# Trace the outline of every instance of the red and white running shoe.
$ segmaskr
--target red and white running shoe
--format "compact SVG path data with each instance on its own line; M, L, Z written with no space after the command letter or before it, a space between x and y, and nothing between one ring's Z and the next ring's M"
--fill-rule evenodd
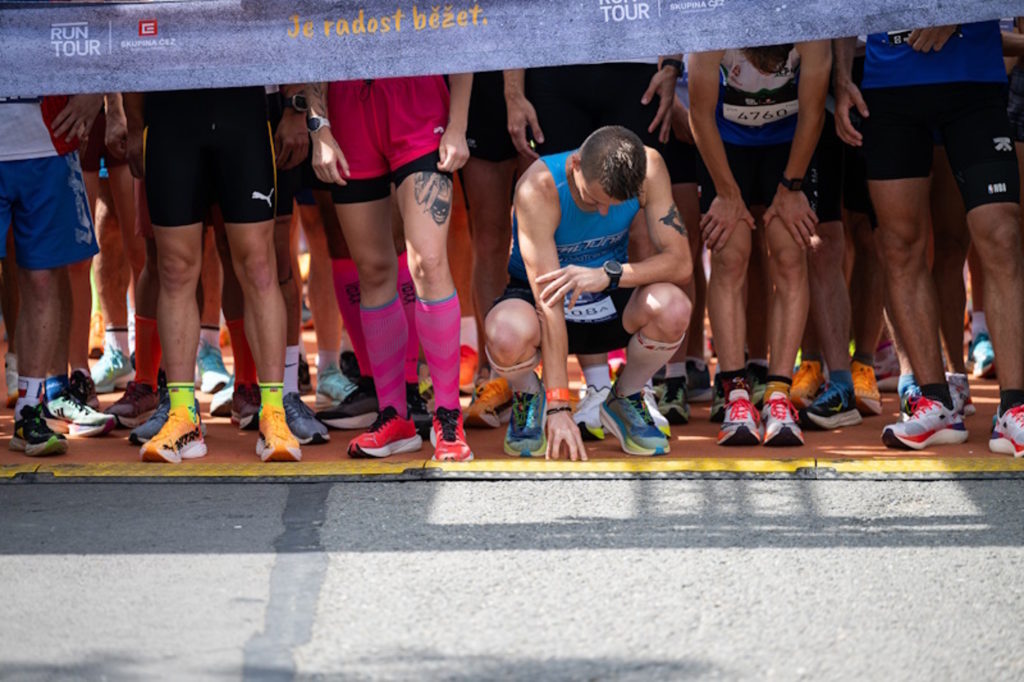
M1011 455L1018 458L1024 456L1024 404L1008 410L997 418L989 442L989 447L992 452Z
M765 428L763 445L781 447L804 445L802 430L798 424L796 411L790 399L783 393L775 390L764 405L763 416Z
M431 442L435 448L434 461L469 462L473 460L474 456L466 440L461 410L455 410L439 407L435 412L433 420L433 428L431 432Z
M422 446L422 440L416 430L414 423L409 419L400 417L394 407L388 405L379 415L366 432L352 439L348 447L349 456L355 458L367 457L382 458L398 453L418 451Z
M724 420L717 436L717 444L730 446L737 445L757 445L761 443L762 437L760 418L758 413L751 401L748 391L743 389L734 389L729 393L724 412Z
M910 415L905 421L885 427L882 436L882 442L888 447L896 449L907 449L920 450L933 445L964 443L967 439L968 434L961 415L956 411L946 408L942 403L922 396L910 403Z

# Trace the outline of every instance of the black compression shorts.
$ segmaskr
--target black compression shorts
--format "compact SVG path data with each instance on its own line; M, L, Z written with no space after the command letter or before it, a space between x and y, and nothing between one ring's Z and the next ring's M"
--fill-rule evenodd
M303 163L288 170L277 169L277 188L276 217L289 216L293 214L293 204L296 195L302 187L303 165L310 163L309 154ZM275 133L284 113L284 99L280 91L266 94L268 114L272 132Z
M989 203L1019 203L1019 172L1007 110L1006 88L1003 84L983 83L949 83L945 84L865 90L863 94L871 114L864 123L864 146L869 180L887 180L928 177L931 171L933 150L937 134L943 142L967 210Z
M747 206L769 206L773 200L788 161L791 146L788 142L783 144L759 146L745 146L723 143L731 171L740 189L743 199ZM717 194L709 172L701 158L698 164L698 180L701 187L700 206L702 215L707 212ZM817 173L813 161L804 179L803 190L807 196L812 210L817 211Z
M507 129L507 112L504 94L503 72L499 71L474 73L466 136L471 156L485 161L500 162L516 158L517 152Z
M572 354L600 354L626 347L632 335L623 328L622 317L634 290L629 288L614 289L605 295L598 295L597 300L589 303L578 302L575 308L567 314L566 323L568 338L568 352ZM494 305L510 299L522 300L534 307L535 299L529 283L518 279L511 279L503 294L495 300ZM582 321L589 316L595 318L588 321Z
M260 87L150 93L146 95L146 127L144 136L145 182L152 225L167 227L183 226L202 222L210 205L217 201L226 223L252 223L274 219L277 194L274 154L265 90Z

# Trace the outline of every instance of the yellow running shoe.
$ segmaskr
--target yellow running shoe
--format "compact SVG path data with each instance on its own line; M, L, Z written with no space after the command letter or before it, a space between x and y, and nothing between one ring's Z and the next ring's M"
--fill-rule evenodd
M194 411L186 407L179 407L170 410L167 420L158 433L141 447L140 454L142 461L164 463L179 463L184 459L194 459L203 457L208 453L203 437L200 424Z
M803 360L793 380L790 396L790 400L798 411L810 406L819 392L825 381L820 361Z
M477 387L472 401L465 413L465 422L467 426L486 428L497 428L509 419L512 406L512 393L507 381L503 378L497 378L489 381Z
M285 412L282 408L268 405L261 407L259 425L259 436L256 447L256 452L264 462L273 461L297 462L301 460L301 451L299 443L288 427Z
M881 398L873 367L857 361L852 361L851 368L857 408L864 416L879 415L882 411Z

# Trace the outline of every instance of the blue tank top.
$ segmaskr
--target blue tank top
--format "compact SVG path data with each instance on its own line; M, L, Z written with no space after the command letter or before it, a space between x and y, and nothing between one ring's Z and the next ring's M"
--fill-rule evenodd
M540 158L555 179L560 205L560 219L554 235L560 266L577 265L587 267L598 267L611 258L623 264L627 261L629 226L639 209L638 199L634 198L610 207L607 216L602 216L596 211L590 212L581 210L573 199L566 170L567 159L575 150ZM512 278L528 281L519 246L517 217L513 211L513 244L509 262L508 271Z
M962 82L1006 83L1006 73L1002 55L1001 38L998 20L963 24L939 52L922 53L914 51L908 44L909 30L872 34L867 39L865 69L862 89L867 89Z

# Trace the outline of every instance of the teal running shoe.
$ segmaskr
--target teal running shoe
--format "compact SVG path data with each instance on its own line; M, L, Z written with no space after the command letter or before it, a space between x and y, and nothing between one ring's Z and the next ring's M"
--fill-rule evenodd
M507 455L524 457L541 456L546 452L545 419L546 399L543 393L534 394L524 393L513 393L511 416L504 441L504 450Z
M129 381L133 380L135 373L128 357L121 351L108 348L98 362L91 370L91 377L95 385L96 394L106 394L126 388Z
M231 374L226 370L220 348L204 341L200 340L197 356L196 367L196 373L200 386L200 391L210 395L215 394L224 388L231 380Z
M670 451L669 441L663 432L659 429L649 411L642 391L626 397L617 397L613 389L601 407L601 423L618 439L623 450L628 454L641 456L664 455Z

